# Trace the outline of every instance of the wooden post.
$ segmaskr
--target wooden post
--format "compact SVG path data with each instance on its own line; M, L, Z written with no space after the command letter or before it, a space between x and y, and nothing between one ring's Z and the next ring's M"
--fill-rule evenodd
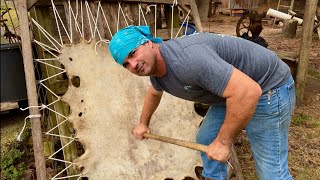
M288 19L290 20L284 20L283 29L282 27L282 32L284 36L285 37L292 38L296 37L296 32L298 24L298 21L293 19Z
M199 0L198 2L197 0L197 5L199 13L200 20L203 22L208 22L209 18L207 17L209 17L209 13L211 10L211 4L212 6L211 0Z
M30 14L46 31L55 36L53 29L51 16L48 12L49 10L49 6L34 6L31 10ZM78 153L77 148L75 141L67 146L62 150L65 161L73 162L77 157ZM69 137L73 134L70 122L65 122L53 131L51 132L54 134L58 134ZM61 83L65 83L69 84L67 80L63 80L62 75L54 77L49 80L44 82L44 83L50 90L58 88L57 86L61 85ZM54 104L54 110L67 117L69 113L69 107L63 101L59 101ZM49 77L60 72L61 71L49 66L41 64L44 78ZM60 123L65 119L60 116L57 116L53 113L51 113L51 122L48 128L50 129ZM34 28L35 39L45 44L50 43L39 31L38 28ZM42 48L37 45L37 50L39 58L55 58ZM75 168L71 167L66 170L68 176L74 175L79 173ZM57 99L49 92L47 94L48 103L51 103ZM70 142L70 139L60 138L61 146L63 146ZM48 61L46 62L55 66L59 67L62 65L56 61ZM66 93L66 88L64 91L59 93ZM50 155L54 153L50 152ZM75 40L76 38L72 38ZM69 27L69 25L66 26Z
M318 19L317 16L315 16L315 20L317 20L318 21L318 25L317 25L318 27L316 28L316 30L318 34L318 36L320 41L320 26L318 26L320 23ZM320 9L320 8L319 8ZM320 11L320 10L319 11ZM320 12L319 12L320 13Z
M29 10L36 4L38 0L28 0L27 3L27 9Z
M232 145L231 150L231 163L233 167L233 170L228 164L227 174L227 178L228 180L231 179L231 176L234 171L235 176L236 174L236 179L239 180L244 180L244 179L241 167L237 154L236 150L234 146L235 145Z
M27 91L29 106L38 106L38 100L37 96L35 76L33 62L32 50L30 34L27 8L27 4L26 0L19 0L18 6L19 24L20 22L21 35L22 49L24 66ZM35 160L37 179L43 180L46 179L46 171L44 155L41 127L41 122L39 116L34 118L30 118L31 124L33 141L33 145ZM40 113L38 107L33 107L29 109L30 116L39 115Z
M297 101L299 105L302 102L303 98L306 77L308 65L309 63L309 57L310 49L312 38L314 19L318 0L306 0L304 12L303 27L301 42L300 49L300 53L299 62L297 70L296 85Z
M179 22L179 18L178 9L175 5L173 8L173 18L172 15L172 9L171 5L164 5L164 10L166 19L167 27L168 30L171 30L171 26L173 25L173 28L178 28L180 27Z
M203 31L200 18L197 6L195 2L195 0L189 0L190 5L191 9L191 12L193 16L195 24L198 30L198 32L203 32Z

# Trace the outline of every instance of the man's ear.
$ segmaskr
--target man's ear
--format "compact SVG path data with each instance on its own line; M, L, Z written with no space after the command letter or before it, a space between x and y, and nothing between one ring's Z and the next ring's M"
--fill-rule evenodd
M146 42L146 45L152 48L153 48L153 42L150 40Z

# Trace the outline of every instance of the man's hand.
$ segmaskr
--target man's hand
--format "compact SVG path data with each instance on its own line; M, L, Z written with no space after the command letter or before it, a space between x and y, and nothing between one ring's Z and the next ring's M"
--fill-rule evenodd
M230 159L231 155L231 146L227 145L226 145L222 143L218 140L216 139L210 144L206 150L206 153L209 159L215 160L221 162L225 162Z
M158 106L160 102L163 92L164 91L156 91L153 87L152 85L151 85L148 90L144 100L144 103L142 111L140 118L140 122L136 127L133 132L134 137L141 140L144 139L143 134L147 132L148 133L150 133L150 130L148 126L152 115Z
M143 134L146 133L150 133L150 129L147 125L143 123L139 123L136 127L133 132L133 134L135 137L135 138L140 140L144 139Z

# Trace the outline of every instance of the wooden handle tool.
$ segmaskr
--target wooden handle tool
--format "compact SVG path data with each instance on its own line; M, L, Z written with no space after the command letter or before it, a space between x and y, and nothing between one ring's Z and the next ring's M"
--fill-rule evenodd
M168 137L152 134L148 133L145 133L142 135L146 138L148 138L164 142L176 145L187 148L204 152L207 147L206 145L199 144L187 141L176 139Z
M176 139L168 137L157 135L149 133L145 133L142 135L146 138L148 138L172 144L187 148L200 151L203 152L205 152L205 149L208 147L205 145L199 144L192 142ZM226 161L231 168L233 169L233 167L229 161Z

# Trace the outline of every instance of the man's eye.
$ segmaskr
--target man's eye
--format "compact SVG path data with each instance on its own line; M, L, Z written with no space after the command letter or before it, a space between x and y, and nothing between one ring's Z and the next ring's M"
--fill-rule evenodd
M134 56L136 52L136 50L133 50L130 54L129 53L130 57Z
M123 66L125 69L127 67L128 63L124 63Z

